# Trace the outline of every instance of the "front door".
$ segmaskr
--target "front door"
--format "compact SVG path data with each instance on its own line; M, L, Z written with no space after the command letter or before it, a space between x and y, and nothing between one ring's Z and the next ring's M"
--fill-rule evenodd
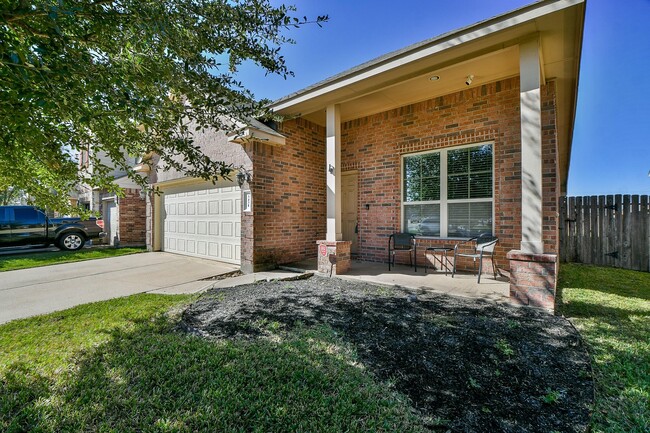
M348 172L342 174L342 184L341 188L342 198L342 235L344 241L352 241L351 250L351 254L357 254L358 246L358 222L357 218L358 210L358 172Z
M115 201L105 201L104 204L104 213L103 217L104 223L104 230L107 234L107 238L109 245L114 245L116 240L117 231L118 225L118 209Z

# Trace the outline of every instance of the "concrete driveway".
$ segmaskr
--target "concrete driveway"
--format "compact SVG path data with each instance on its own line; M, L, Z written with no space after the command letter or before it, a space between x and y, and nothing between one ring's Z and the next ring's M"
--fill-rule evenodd
M160 252L152 252L73 263L69 263L0 273L0 324L12 320L66 309L77 305L147 292L172 294L177 293L193 293L211 285L215 282L200 280L240 269L236 265Z

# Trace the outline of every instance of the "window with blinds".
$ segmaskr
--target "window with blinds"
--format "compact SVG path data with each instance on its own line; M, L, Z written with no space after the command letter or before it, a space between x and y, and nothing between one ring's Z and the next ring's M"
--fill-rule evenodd
M482 144L403 156L403 231L424 236L443 237L471 237L486 233L492 234L493 228L493 144Z

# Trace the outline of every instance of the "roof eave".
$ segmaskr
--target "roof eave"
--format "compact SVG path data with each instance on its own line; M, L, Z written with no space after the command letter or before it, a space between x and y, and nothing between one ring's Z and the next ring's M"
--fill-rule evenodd
M585 0L547 0L532 4L513 11L433 38L385 55L355 67L310 86L299 91L276 100L270 106L276 113L290 110L295 106L303 102L311 100L404 65L471 42L537 19L553 12L572 7L585 2Z

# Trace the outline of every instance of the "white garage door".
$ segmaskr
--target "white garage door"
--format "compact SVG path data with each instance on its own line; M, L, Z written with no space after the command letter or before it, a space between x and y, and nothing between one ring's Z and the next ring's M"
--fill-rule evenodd
M164 219L164 251L233 263L240 264L241 241L241 191L235 187L224 187L181 192L163 193L165 214Z

